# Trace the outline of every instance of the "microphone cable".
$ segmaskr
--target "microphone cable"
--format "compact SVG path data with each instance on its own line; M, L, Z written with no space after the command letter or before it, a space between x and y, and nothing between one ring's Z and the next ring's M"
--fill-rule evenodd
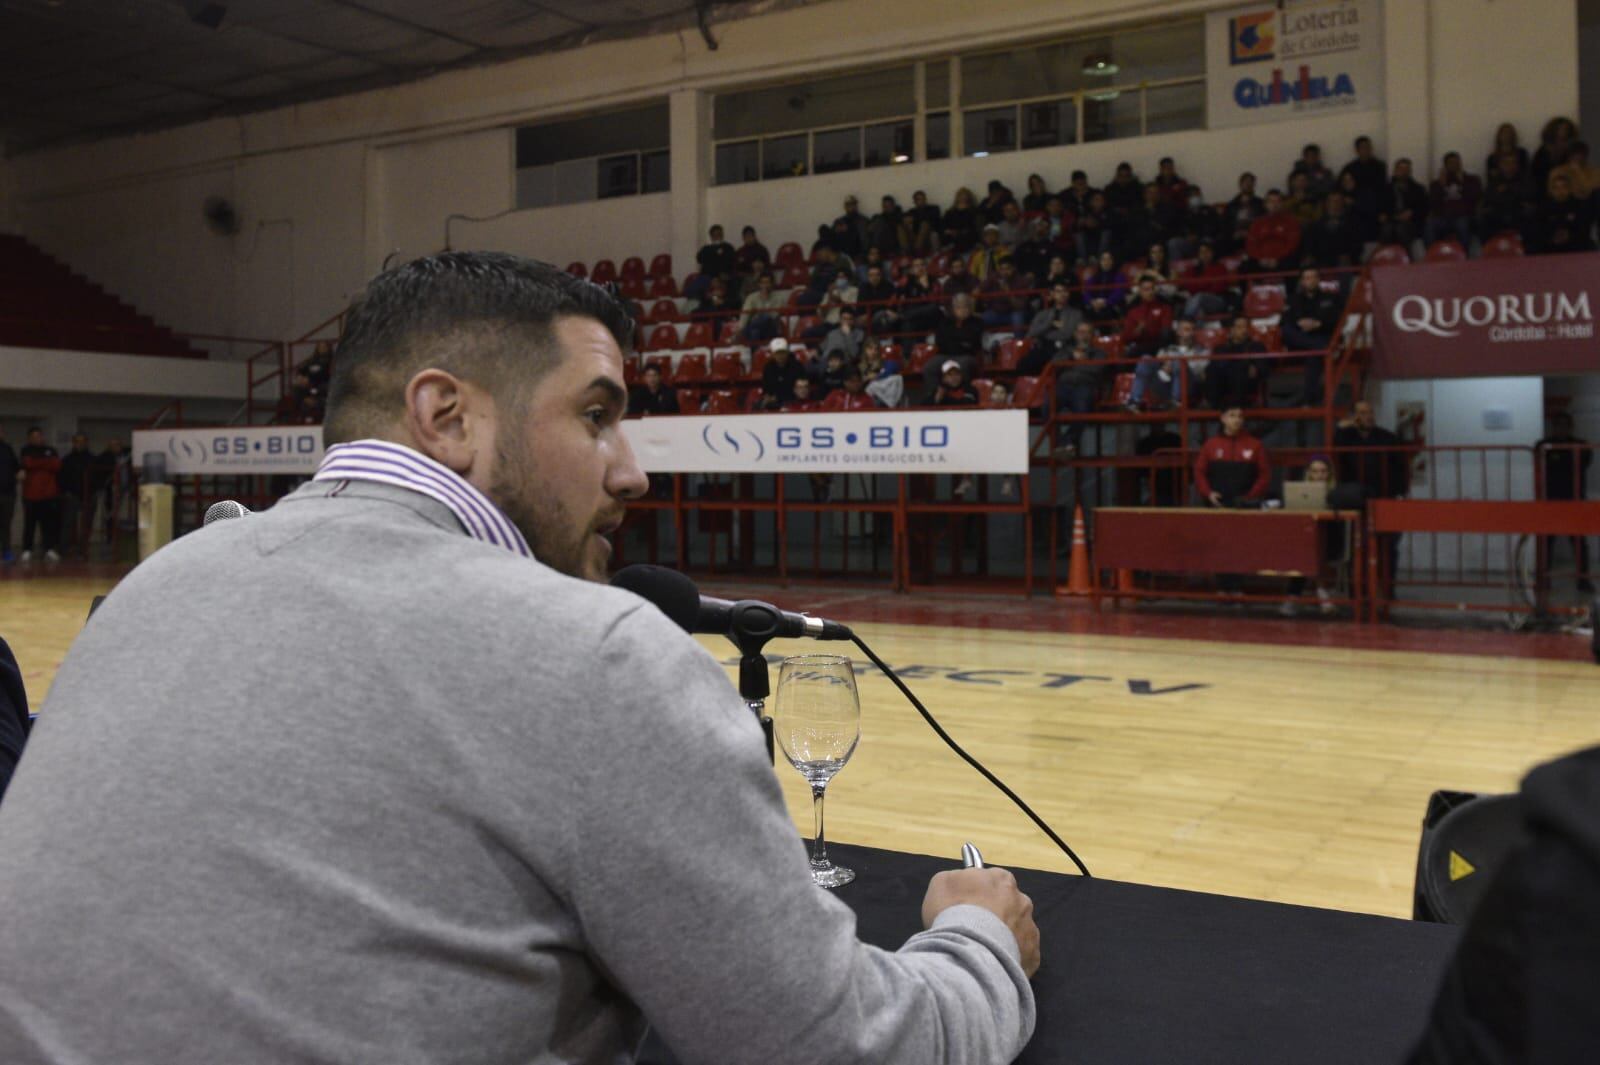
M890 679L944 743L1025 813L1045 835L1067 855L1084 877L1093 877L1085 864L1066 842L1009 787L961 747L944 729L891 668L857 635L852 632L849 637L853 644L861 650L872 663Z

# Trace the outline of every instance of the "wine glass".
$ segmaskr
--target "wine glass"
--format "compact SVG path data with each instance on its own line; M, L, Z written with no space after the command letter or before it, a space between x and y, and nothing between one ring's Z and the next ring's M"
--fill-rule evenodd
M774 729L783 754L811 785L815 819L815 833L810 862L813 882L828 889L846 884L856 878L853 870L831 863L826 854L824 826L824 791L831 778L844 767L858 744L860 733L860 705L854 673L849 658L828 654L807 654L783 659L774 701Z

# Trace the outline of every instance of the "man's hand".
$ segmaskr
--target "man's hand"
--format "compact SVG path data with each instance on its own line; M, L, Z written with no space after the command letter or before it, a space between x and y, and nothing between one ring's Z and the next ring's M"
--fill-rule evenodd
M1211 491L1207 497L1212 506L1219 507L1223 507L1223 501L1220 493L1216 491Z
M1315 331L1320 328L1321 322L1317 319L1308 317L1299 319L1297 323L1302 330L1309 332Z
M932 878L922 906L922 920L927 928L942 911L960 904L973 904L988 910L1002 920L1014 934L1020 950L1022 968L1030 979L1040 966L1040 934L1033 917L1033 901L1018 889L1014 876L1006 869L987 867L940 872Z

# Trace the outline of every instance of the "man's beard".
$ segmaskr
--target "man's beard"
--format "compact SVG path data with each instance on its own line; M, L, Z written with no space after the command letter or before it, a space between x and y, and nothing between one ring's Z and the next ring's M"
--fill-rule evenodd
M554 498L543 498L538 488L538 470L523 434L519 433L512 439L499 438L496 443L495 476L489 491L490 498L523 535L537 560L564 574L582 579L599 579L586 572L584 566L584 548L587 542L588 527L578 532L576 543L570 542L567 532L572 524L564 504Z

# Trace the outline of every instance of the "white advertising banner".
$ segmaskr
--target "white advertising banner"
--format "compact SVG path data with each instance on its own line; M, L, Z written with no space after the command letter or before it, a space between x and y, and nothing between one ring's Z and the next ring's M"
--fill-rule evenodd
M270 426L266 427L224 427L138 431L133 434L132 460L142 466L146 453L159 452L165 455L167 472L173 475L251 475L308 474L314 472L323 456L322 426Z
M973 473L1020 474L1028 472L1028 415L1023 410L953 410L893 411L865 412L656 417L625 421L624 430L643 469L651 473L841 472L884 473Z
M1208 14L1206 31L1208 124L1212 129L1252 125L1338 110L1369 110L1383 107L1382 0L1269 0Z

